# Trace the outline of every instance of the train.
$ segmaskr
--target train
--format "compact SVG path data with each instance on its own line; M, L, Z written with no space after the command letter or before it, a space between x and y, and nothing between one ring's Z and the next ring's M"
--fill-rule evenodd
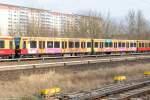
M44 37L32 37L14 36L0 36L0 57L3 59L11 58L26 57L37 57L45 56L70 55L79 55L98 54L106 54L121 53L125 53L129 54L135 52L150 52L150 40L131 40L111 39L103 39L83 38L64 38Z

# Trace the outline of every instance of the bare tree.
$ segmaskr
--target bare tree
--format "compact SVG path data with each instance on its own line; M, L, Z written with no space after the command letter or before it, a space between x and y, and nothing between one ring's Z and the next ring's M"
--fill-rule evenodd
M126 17L127 26L127 30L128 34L135 34L136 32L136 12L134 10L130 10L132 11L129 11L127 16Z
M149 22L145 19L143 14L142 11L137 11L137 12L133 10L132 10L130 11L129 11L127 16L125 20L127 22L125 28L126 26L126 31L128 35L129 40L130 39L145 39L148 37L146 37L149 32L150 32L148 23L146 22Z
M148 25L147 21L148 22L144 17L144 16L142 12L143 11L138 11L137 14L137 34L144 34L148 32L149 30Z

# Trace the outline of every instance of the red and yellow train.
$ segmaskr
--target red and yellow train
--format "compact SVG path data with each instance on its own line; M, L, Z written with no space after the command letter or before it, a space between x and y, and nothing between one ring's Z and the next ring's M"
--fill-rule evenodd
M2 58L6 58L26 56L39 56L46 55L48 56L60 54L60 55L69 54L71 55L76 54L74 55L81 54L100 54L105 53L109 54L114 53L121 53L140 52L150 52L150 40L127 40L109 39L99 39L81 38L58 38L40 37L18 37L4 36L0 36L0 55Z

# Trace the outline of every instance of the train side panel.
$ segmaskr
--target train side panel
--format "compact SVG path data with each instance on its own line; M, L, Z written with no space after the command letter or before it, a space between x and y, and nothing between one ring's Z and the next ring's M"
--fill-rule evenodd
M15 51L13 45L13 38L9 36L0 36L0 55L1 57L6 56L4 57L9 57L15 54Z
M61 38L48 38L46 42L46 46L45 53L48 54L61 54L62 53L61 46Z
M138 47L137 51L140 52L150 52L150 40L138 40Z

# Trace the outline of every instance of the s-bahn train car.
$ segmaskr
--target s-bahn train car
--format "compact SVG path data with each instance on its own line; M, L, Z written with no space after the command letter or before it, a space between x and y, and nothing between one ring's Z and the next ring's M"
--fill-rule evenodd
M8 58L15 54L14 45L13 47L14 41L13 43L13 38L9 36L0 36L0 57L3 58Z
M35 37L18 37L4 36L0 36L0 56L1 58L5 58L16 57L14 58L25 56L44 56L61 55L70 54L68 55L93 54L101 54L103 53L107 54L116 53L121 53L140 52L150 52L150 40L127 40L109 39L99 39L81 38L63 38Z
M99 53L105 53L109 54L114 53L125 53L132 52L136 52L137 48L136 42L138 41L134 40L124 40L110 39L94 39L94 52Z
M112 39L94 39L94 46L93 44L94 48L94 52L97 53L105 53L109 54L113 52L115 52L114 45L113 46L114 40Z
M21 40L20 44L20 48L19 48L21 52L20 53L21 56L30 56L28 55L33 56L39 56L53 54L60 54L62 53L61 46L61 38L56 38L40 37L20 37L21 39L19 40Z
M114 40L114 44L113 42L114 46L114 48L116 52L125 53L136 52L137 50L137 43L136 42L138 41L134 40Z
M77 38L56 38L40 37L20 37L15 38L16 43L14 44L18 45L16 47L16 55L19 56L25 56L30 55L35 56L50 55L48 56L53 55L60 55L69 54L71 55L76 54L74 55L80 54L84 54L91 53L91 48L92 44L91 39Z
M72 54L70 55L75 54L73 55L82 54L86 54L91 53L91 48L92 44L91 39L81 38L66 38L64 42L64 39L62 39L62 44L61 48L62 50L62 54ZM66 45L64 48L64 44L66 43Z
M150 50L150 40L138 40L137 42L138 44L137 51L140 52L149 52Z

